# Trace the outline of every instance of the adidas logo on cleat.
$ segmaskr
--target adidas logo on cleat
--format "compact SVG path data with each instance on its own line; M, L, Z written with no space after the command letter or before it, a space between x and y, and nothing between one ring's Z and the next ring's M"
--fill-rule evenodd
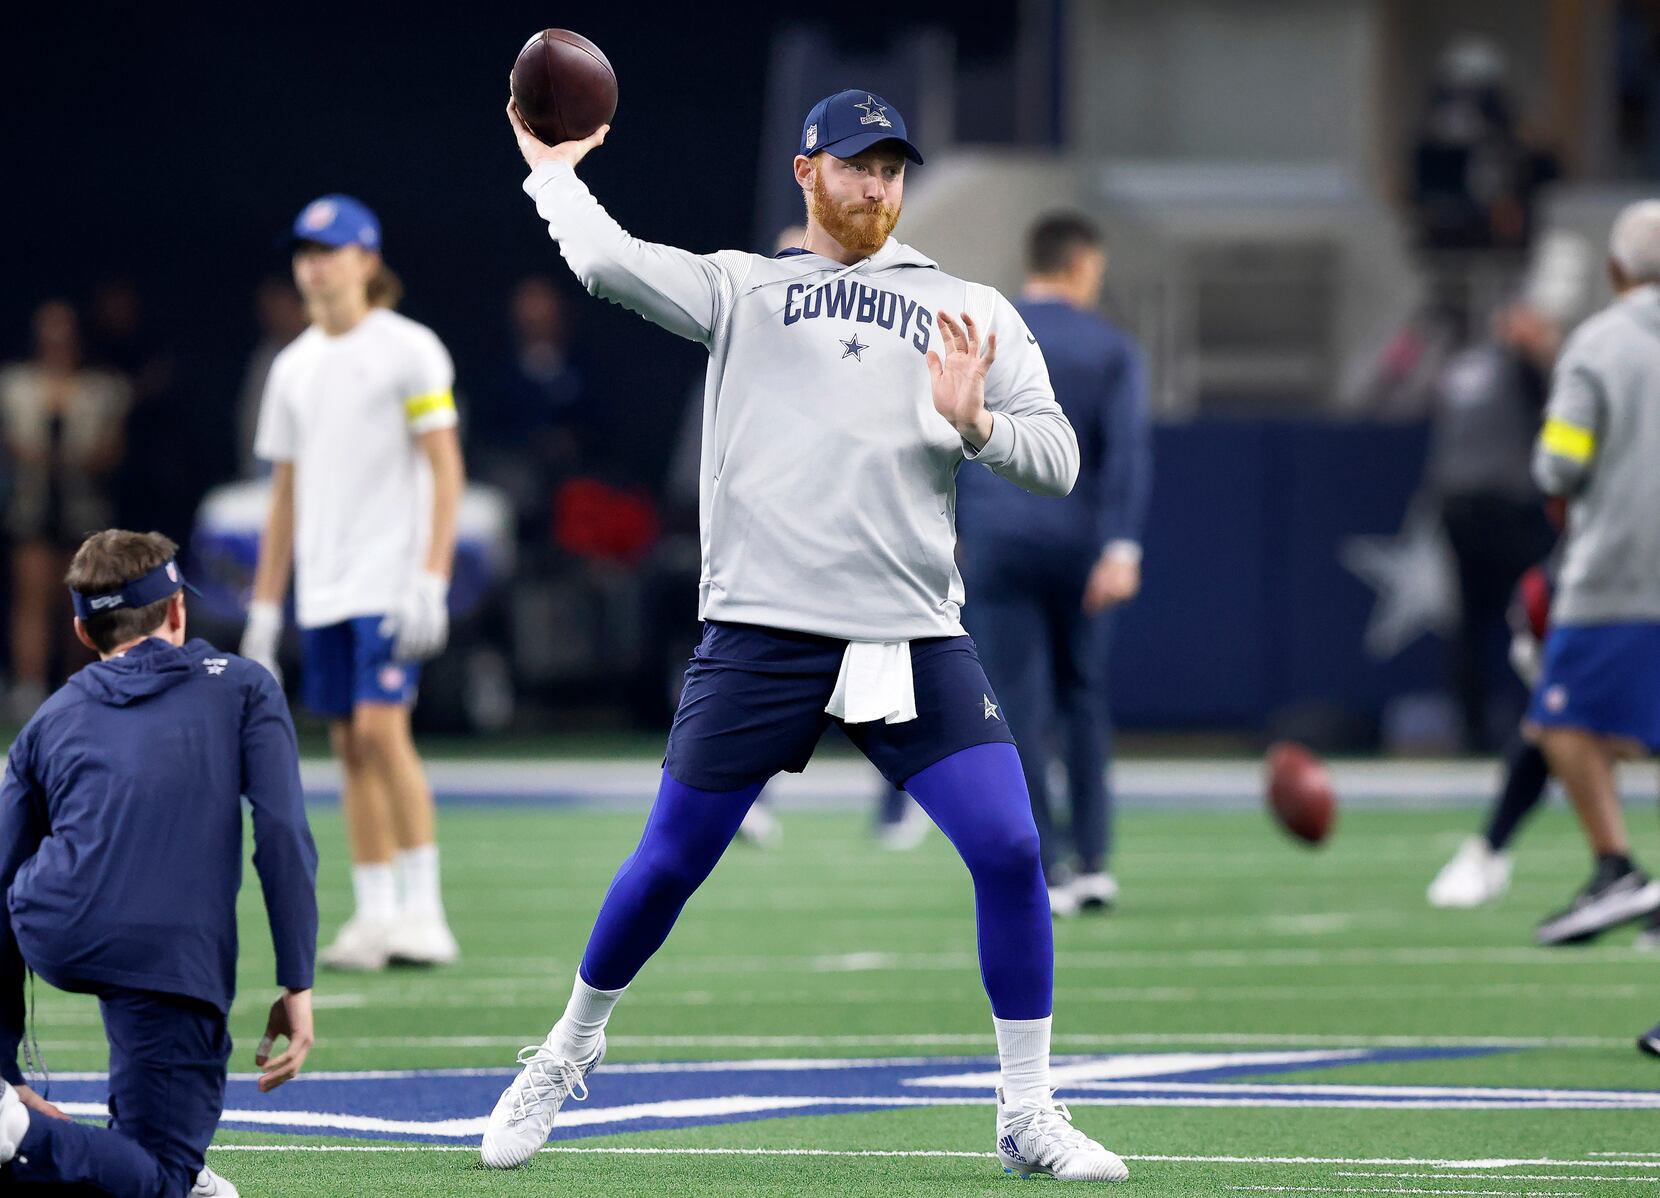
M1021 1152L1012 1134L1004 1134L999 1143L999 1149L1007 1157L1021 1163L1028 1163L1026 1158Z

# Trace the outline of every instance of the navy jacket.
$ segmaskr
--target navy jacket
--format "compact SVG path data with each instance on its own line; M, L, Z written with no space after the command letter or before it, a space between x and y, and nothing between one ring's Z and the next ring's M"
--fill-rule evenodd
M1097 556L1113 541L1140 542L1151 489L1152 459L1143 370L1139 350L1129 336L1095 314L1061 301L1020 300L1016 306L1044 354L1055 396L1078 436L1081 468L1072 494L1061 500L1033 495L985 470L959 471L957 521L960 537L974 545L1015 542L1023 547Z
M318 920L315 896L316 853L303 805L295 734L285 699L272 676L260 666L195 639L181 648L151 637L122 656L88 666L46 701L13 742L0 795L0 887L10 919L0 918L0 1075L18 1083L17 1050L24 1028L23 963L59 990L88 991L114 986L190 996L228 1012L234 995L237 952L236 902L242 876L242 795L251 803L255 842L254 865L260 877L276 952L278 985L299 990L312 986Z

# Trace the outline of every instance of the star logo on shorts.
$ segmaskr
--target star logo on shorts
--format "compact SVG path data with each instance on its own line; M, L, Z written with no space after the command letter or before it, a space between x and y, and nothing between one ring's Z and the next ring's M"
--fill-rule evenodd
M989 695L983 694L982 696L984 711L983 718L986 720L997 719L1002 723L998 705L992 701Z
M861 344L856 335L852 338L839 341L844 348L843 359L851 356L862 363L862 352L870 346Z

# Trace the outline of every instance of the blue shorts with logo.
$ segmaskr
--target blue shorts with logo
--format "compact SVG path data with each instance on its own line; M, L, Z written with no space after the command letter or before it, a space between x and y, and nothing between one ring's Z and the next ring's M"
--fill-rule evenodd
M969 636L926 638L910 642L917 719L900 723L844 723L824 712L840 670L846 641L811 634L708 620L688 670L663 765L672 778L690 787L728 792L762 782L781 771L801 772L826 729L834 721L889 782L898 787L919 771L963 749L986 743L1015 743Z
M392 637L380 634L381 616L372 614L317 628L301 630L302 672L302 698L306 707L318 715L334 719L348 719L358 703L407 705L415 700L420 673L419 664L394 661Z
M1541 726L1575 728L1606 736L1637 740L1653 751L1660 751L1660 622L1556 627L1550 631L1545 647L1540 680L1533 693L1527 719Z

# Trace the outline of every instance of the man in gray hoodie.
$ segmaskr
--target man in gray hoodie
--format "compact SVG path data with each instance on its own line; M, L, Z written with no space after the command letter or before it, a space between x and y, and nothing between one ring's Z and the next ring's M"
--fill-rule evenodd
M1544 662L1528 716L1531 728L1570 797L1597 860L1592 877L1568 908L1546 919L1537 930L1540 944L1583 942L1623 923L1650 917L1646 940L1660 940L1660 886L1633 863L1614 776L1618 759L1660 752L1660 201L1644 201L1622 210L1611 232L1609 272L1618 299L1575 331L1557 364L1545 422L1534 453L1534 476L1544 492L1568 498L1569 516Z
M1123 1181L1125 1162L1075 1128L1049 1086L1054 951L1037 832L1007 719L959 619L965 590L953 559L957 469L988 469L1036 494L1066 495L1079 472L1078 438L1054 397L1043 355L1017 309L993 289L957 278L889 236L899 217L907 165L923 161L894 106L862 88L826 97L808 113L792 168L809 214L802 247L769 257L726 250L705 256L631 237L603 209L574 170L608 131L549 147L508 108L530 174L524 185L566 261L588 290L708 349L700 488L702 641L688 670L654 806L639 844L605 896L564 1014L544 1042L519 1054L523 1069L492 1111L480 1148L487 1167L518 1167L540 1150L565 1099L580 1099L605 1050L604 1029L614 1006L714 865L763 785L777 771L800 771L831 721L938 823L966 863L974 884L980 959L1000 1054L995 1150L1005 1170L1080 1180Z

